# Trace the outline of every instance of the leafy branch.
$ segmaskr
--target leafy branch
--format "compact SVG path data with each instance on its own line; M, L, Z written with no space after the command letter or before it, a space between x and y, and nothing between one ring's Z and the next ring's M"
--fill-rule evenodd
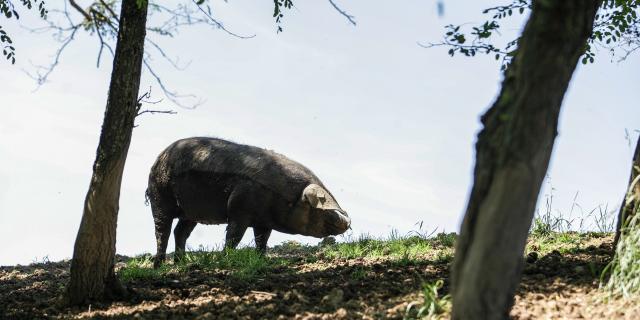
M0 45L2 49L3 56L13 64L15 64L15 49L12 38L10 36L0 25ZM14 18L19 21L20 16L15 6L11 0L0 0L0 14L5 16L8 19ZM37 0L19 0L20 4L30 10L37 6L36 10L42 19L46 19L48 11L45 7L45 2Z
M480 53L489 54L494 54L495 59L501 61L501 69L504 70L508 66L518 47L518 38L510 41L503 45L496 45L493 40L496 34L500 35L501 21L516 14L522 15L529 14L533 0L513 0L509 4L485 9L482 13L492 17L481 24L473 25L468 24L456 25L449 25L445 27L445 35L440 42L424 44L418 43L422 47L428 48L440 46L449 47L448 54L453 56L457 53L469 57ZM605 0L596 18L593 31L584 50L581 60L583 64L594 63L596 50L602 48L609 50L612 56L619 56L620 60L624 60L632 53L640 49L640 21L639 17L640 5L640 0Z
M281 25L281 21L284 16L283 11L283 9L291 9L293 6L293 1L291 0L274 0L274 11L273 16L275 20L277 27L277 32L282 32L283 30Z

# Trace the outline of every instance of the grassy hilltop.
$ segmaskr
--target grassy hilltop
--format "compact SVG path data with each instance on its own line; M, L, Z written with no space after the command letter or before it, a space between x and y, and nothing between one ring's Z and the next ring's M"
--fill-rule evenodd
M224 251L209 251L202 248L191 252L179 263L168 262L155 271L152 267L152 257L148 254L135 257L119 257L117 272L122 281L134 292L129 300L95 305L83 309L58 307L58 300L68 279L69 261L35 263L28 266L1 267L0 284L3 293L0 299L0 318L15 319L49 318L106 319L221 319L225 318L252 319L260 318L275 319L384 319L444 318L450 310L448 269L453 258L456 235L443 233L430 236L419 232L406 235L392 234L384 238L364 236L338 243L328 241L317 246L302 245L295 242L287 242L271 248L266 256L260 256L252 248ZM532 231L523 260L524 273L512 313L515 318L526 319L565 317L572 318L582 317L607 319L640 314L635 306L621 299L605 300L603 291L599 290L600 277L612 254L612 234L601 232L558 232L539 218Z

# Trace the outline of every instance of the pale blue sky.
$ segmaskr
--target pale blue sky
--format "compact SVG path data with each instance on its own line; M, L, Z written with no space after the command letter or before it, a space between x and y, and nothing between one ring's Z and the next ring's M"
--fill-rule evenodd
M124 175L118 226L117 252L129 255L156 251L151 209L143 204L148 172L156 156L171 142L189 136L215 136L275 150L308 166L323 180L353 219L354 234L388 235L393 227L405 233L416 228L414 224L423 220L425 229L456 231L465 207L473 166L473 147L481 113L492 103L500 84L499 66L491 57L450 58L444 48L422 49L415 42L439 41L446 23L482 22L481 10L497 1L447 1L445 16L437 17L436 1L402 1L392 7L388 1L339 1L356 19L358 25L354 28L325 1L299 1L283 20L284 32L276 35L271 1L213 1L216 16L235 32L256 35L253 39L239 40L219 31L202 28L186 28L176 38L159 40L170 55L192 63L184 72L173 69L157 55L154 64L169 86L181 92L195 94L207 101L193 111L174 107L166 100L153 108L174 108L178 115L144 115L137 122ZM109 55L98 70L95 65L97 39L82 35L71 45L48 83L33 93L36 84L21 71L32 69L30 62L46 63L57 45L46 35L31 35L11 21L1 23L14 36L18 57L16 65L0 62L0 92L2 107L0 122L0 265L27 263L46 256L53 260L70 257L90 176L104 110L110 70ZM567 95L546 190L552 185L557 209L568 213L575 191L580 191L578 202L586 211L606 202L612 209L618 205L627 180L631 153L624 130L640 128L639 90L640 60L637 55L622 63L612 63L604 49L595 65L579 66ZM189 247L221 245L225 226L198 226L188 241ZM315 244L314 238L275 233L268 244L272 246L288 238ZM506 38L518 32L522 17L516 17L504 33ZM145 74L141 88L152 86L156 98L161 98L157 85ZM248 231L243 243L252 241ZM34 21L23 14L24 23Z

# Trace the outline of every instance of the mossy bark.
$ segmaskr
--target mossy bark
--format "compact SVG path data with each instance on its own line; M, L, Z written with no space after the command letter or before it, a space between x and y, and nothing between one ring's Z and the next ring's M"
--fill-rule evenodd
M119 199L122 177L136 114L146 29L147 1L141 1L140 6L136 0L122 0L119 28L107 103L98 147L89 189L85 199L84 209L74 248L73 258L71 263L70 280L67 290L67 301L71 304L81 304L96 300L116 298L126 293L114 274L117 217L119 208Z
M553 0L533 0L531 15L523 31L515 57L505 74L500 94L492 106L482 117L483 128L476 143L476 162L473 186L457 243L452 275L453 319L507 319L521 274L524 249L542 182L547 170L557 131L558 117L566 90L591 32L595 15L601 4L600 0L571 1Z

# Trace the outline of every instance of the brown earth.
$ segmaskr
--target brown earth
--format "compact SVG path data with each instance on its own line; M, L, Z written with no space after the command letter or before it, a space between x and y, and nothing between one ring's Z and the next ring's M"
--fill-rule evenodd
M69 261L40 263L23 266L0 267L0 319L387 319L403 319L408 303L422 301L422 283L444 279L443 295L448 289L448 260L431 257L401 262L397 260L381 258L329 259L321 257L312 259L299 255L280 252L274 249L268 254L285 256L290 262L289 266L276 267L266 275L248 282L229 277L227 270L195 270L181 274L177 273L155 280L133 280L126 285L136 293L127 301L94 304L80 308L59 307L60 297L68 280ZM640 309L633 302L616 299L603 300L603 294L598 288L600 272L608 262L612 253L611 236L593 238L567 252L554 251L540 256L530 253L525 264L523 279L511 315L517 319L640 319ZM119 257L122 262L129 258Z

